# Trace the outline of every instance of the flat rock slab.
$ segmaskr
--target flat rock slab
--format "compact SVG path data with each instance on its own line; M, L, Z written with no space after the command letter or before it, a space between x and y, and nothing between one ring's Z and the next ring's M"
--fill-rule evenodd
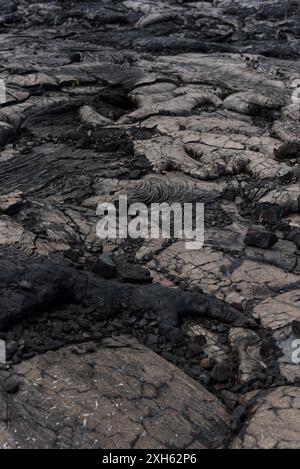
M106 449L121 448L219 448L224 446L228 433L230 418L222 404L199 384L188 377L181 371L131 338L124 336L117 339L109 339L96 349L96 353L82 353L74 347L68 347L56 352L49 352L16 366L14 370L20 382L19 392L10 395L0 390L0 448L46 449L51 448L102 448Z
M300 441L299 437L300 431L300 388L296 387L281 387L273 391L262 399L258 399L255 407L253 416L250 418L243 432L241 432L232 445L232 449L300 449Z

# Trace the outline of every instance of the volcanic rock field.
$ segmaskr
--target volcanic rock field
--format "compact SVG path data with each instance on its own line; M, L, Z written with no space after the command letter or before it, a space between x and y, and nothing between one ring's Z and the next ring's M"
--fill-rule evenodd
M6 98L0 105L0 336L6 348L6 362L0 365L0 449L226 449L300 449L300 0L214 0L205 2L172 0L56 1L0 0L0 82L6 86ZM98 203L116 203L126 193L129 203L203 203L205 207L205 243L202 249L190 250L181 239L100 239L96 232Z

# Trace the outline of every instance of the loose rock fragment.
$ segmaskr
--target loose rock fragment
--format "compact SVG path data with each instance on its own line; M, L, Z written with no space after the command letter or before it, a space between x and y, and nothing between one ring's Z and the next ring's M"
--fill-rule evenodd
M118 276L123 282L134 283L151 283L152 281L151 274L147 269L127 263L122 262L117 265L116 272Z
M272 247L277 243L278 239L276 235L274 233L259 229L255 228L250 228L252 229L249 229L246 235L244 242L249 246L253 246L264 249L269 249Z
M216 364L212 371L211 375L211 379L216 383L221 383L229 380L233 378L235 374L234 371L232 364L225 362L221 363Z
M96 258L94 257L88 259L86 263L86 267L94 273L105 279L107 279L111 278L115 276L116 266L112 258L109 254L103 254Z
M0 383L1 388L2 386L3 391L9 394L14 394L18 392L20 384L19 380L15 378L7 378L7 379Z

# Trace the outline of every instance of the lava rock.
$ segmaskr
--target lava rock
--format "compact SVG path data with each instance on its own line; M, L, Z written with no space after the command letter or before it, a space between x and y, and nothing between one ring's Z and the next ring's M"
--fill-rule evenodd
M94 257L89 258L86 262L86 268L91 271L95 274L105 279L107 279L111 278L115 276L116 266L110 254L103 254L96 258Z
M66 448L92 448L97 438L100 446L115 446L116 438L118 447L128 447L128 421L135 421L130 438L138 440L145 427L154 429L143 437L143 446L150 447L154 441L159 441L159 447L168 448L171 440L173 449L185 448L187 441L193 441L193 449L224 448L230 429L230 416L221 402L201 385L134 339L124 336L119 338L106 340L94 355L74 354L73 347L63 348L58 352L36 357L29 362L20 365L15 369L22 381L22 392L9 396L0 392L0 435L1 447L29 449L34 444L35 449ZM81 416L88 418L91 413L91 405L93 403L92 422L103 422L95 428L94 423L85 425ZM180 433L174 440L174 426L165 422L180 422ZM48 408L40 404L46 401L51 408L51 419L44 418ZM54 380L53 375L57 375L63 386L48 385ZM103 408L111 417L107 425L103 418ZM138 405L151 399L151 413L148 406ZM43 422L43 432L35 423ZM153 416L159 424L153 426ZM66 432L65 421L69 425ZM65 402L73 402L70 406ZM126 382L125 386L118 385Z
M300 321L299 321L296 320L292 322L292 330L294 334L298 337L300 337Z
M89 353L96 353L97 351L97 347L95 343L91 342L87 344L86 347L86 351Z
M211 357L208 357L201 360L200 365L203 369L207 370L211 370L213 368L215 364L215 360Z
M233 411L237 405L239 401L238 402L238 397L232 392L227 390L223 390L221 393L221 396L222 400L226 406L230 411Z
M247 408L243 405L238 405L234 410L232 416L232 430L237 433L242 423L245 419L247 414Z
M275 340L272 338L268 338L263 341L261 348L261 353L263 357L268 357L272 354L277 351L277 348Z
M221 363L217 363L213 369L211 374L211 378L212 382L217 383L222 383L234 378L234 371L232 365L228 362L225 362Z
M0 0L0 7L1 13L10 13L16 11L17 7L16 2L12 0Z
M291 231L288 237L289 240L293 241L295 245L296 245L299 250L300 248L300 229L295 229Z
M253 211L252 218L254 223L267 223L271 225L276 225L280 223L282 219L283 215L283 211L282 207L276 204L266 203L260 203L256 205Z
M9 377L11 378L6 379L2 384L1 382L1 386L4 391L9 394L14 394L18 392L20 384L20 382L15 378Z
M249 229L244 240L245 244L249 246L252 246L264 249L269 249L275 245L278 241L278 240L277 236L273 233L268 231L256 228L252 228L250 229Z
M203 349L201 345L201 344L196 341L194 341L189 344L189 351L190 351L192 355L197 356L202 354L203 353Z
M274 150L274 154L278 160L282 160L291 159L299 157L300 153L300 147L299 143L295 142L285 142L284 144L279 147L279 148Z
M73 262L77 262L79 258L80 254L78 250L72 249L70 249L64 253L64 256L68 259L69 259Z
M27 290L32 290L33 288L33 284L25 280L23 280L19 282L19 285L22 289Z
M116 271L118 277L122 282L129 283L135 283L139 284L144 283L151 283L152 279L150 273L147 269L125 262L118 265Z

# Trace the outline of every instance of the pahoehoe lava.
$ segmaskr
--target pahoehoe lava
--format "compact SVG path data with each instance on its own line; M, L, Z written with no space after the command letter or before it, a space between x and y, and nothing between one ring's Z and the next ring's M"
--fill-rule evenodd
M0 365L0 448L130 448L189 449L218 448L300 448L300 356L293 344L300 343L300 5L298 0L215 0L202 2L178 0L52 1L0 0L0 86L6 85L6 97L0 105L0 340L5 342L7 362ZM129 203L205 203L205 244L201 250L188 250L183 240L100 240L96 233L98 203L117 202L121 194L127 194Z

